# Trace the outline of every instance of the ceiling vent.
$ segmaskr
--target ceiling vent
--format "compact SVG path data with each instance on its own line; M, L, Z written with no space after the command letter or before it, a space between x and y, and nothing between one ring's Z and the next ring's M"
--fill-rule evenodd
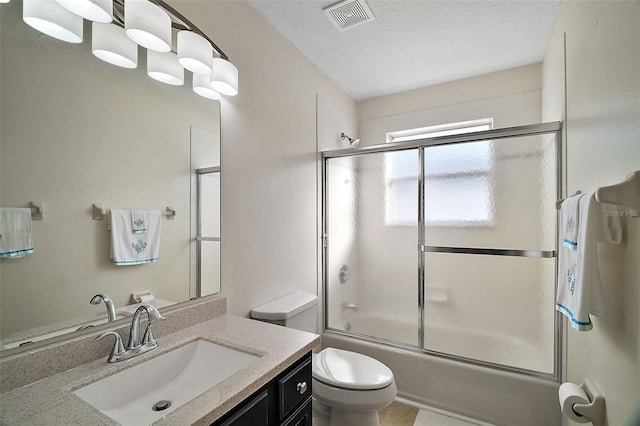
M374 20L375 18L371 10L364 0L344 0L323 9L331 21L339 30L343 31L363 23Z

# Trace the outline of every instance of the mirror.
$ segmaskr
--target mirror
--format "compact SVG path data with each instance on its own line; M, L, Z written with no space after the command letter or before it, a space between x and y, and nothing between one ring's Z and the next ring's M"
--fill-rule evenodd
M133 294L153 296L159 307L181 302L219 290L219 236L219 212L218 230L216 247L208 246L200 251L207 269L205 274L198 274L197 213L197 169L219 167L220 103L200 97L191 90L191 72L185 72L185 86L168 86L146 76L146 50L139 48L137 69L120 68L99 60L91 53L91 24L84 22L84 42L80 44L65 43L41 34L22 21L22 2L15 0L0 6L1 28L1 87L0 207L28 207L31 201L44 202L44 218L32 222L34 253L21 258L0 258L0 339L3 349L10 349L10 342L32 341L104 322L106 318L105 304L92 305L88 301L98 293L107 294L115 303L119 319L129 314L118 309L135 302ZM92 204L101 204L106 209L139 209L164 211L168 205L176 210L175 219L162 218L159 259L155 263L117 267L110 260L109 214L102 220L92 220ZM209 204L204 211L210 218L219 207L219 193L209 185L201 200Z

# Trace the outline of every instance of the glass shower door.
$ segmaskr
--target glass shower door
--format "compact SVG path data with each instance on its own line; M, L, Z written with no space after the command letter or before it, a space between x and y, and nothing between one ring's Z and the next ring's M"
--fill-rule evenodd
M425 147L422 193L424 199L422 240L420 245L424 275L423 347L428 350L468 359L548 373L554 372L554 312L553 307L555 262L553 258L555 246L556 147L554 138L536 135L487 141L469 142Z
M327 328L399 343L417 346L419 337L417 244L418 149L403 151L331 158L325 162L325 242L327 246L325 264L325 285L327 309Z

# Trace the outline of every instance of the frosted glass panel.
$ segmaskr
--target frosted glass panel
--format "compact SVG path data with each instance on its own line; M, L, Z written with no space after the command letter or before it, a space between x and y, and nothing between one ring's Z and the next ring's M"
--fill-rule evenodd
M553 298L555 261L549 259L433 253L425 253L425 348L439 352L499 364L549 373L553 372L554 319Z
M412 171L399 173L406 164L417 164L418 151L403 152L399 158L389 154L370 154L363 156L329 159L326 163L326 229L328 238L326 271L328 322L329 328L347 331L413 345L418 343L418 317L417 290L418 280L417 227L415 223L417 207L417 177L408 180ZM400 192L411 206L389 223L390 200L397 196ZM414 224L396 223L410 221L411 217Z
M200 296L203 296L213 294L220 292L220 241L202 241L200 248L200 258L201 262L200 275Z
M200 205L201 236L212 237L220 237L220 172L204 174L199 175L200 182L199 191L200 189L199 207Z
M554 204L556 191L555 154L555 144L543 136L530 136L489 141L463 143L425 148L425 245L509 249L554 250L555 220Z
M429 147L428 154L425 158L425 171L427 176L440 175L447 175L463 173L471 173L477 171L486 171L491 169L493 160L493 143L489 141L476 142L461 144L454 144Z

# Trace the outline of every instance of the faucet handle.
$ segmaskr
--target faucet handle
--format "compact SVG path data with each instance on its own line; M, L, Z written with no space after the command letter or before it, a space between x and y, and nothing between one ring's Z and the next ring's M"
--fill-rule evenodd
M125 353L126 352L121 337L117 332L113 331L109 331L100 335L96 337L96 340L101 340L107 336L111 335L115 335L115 340L114 345L108 358L106 361L112 363L120 360Z

